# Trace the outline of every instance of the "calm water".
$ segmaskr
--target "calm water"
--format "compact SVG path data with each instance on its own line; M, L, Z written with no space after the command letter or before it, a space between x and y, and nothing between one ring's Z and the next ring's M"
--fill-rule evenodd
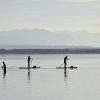
M32 65L37 65L41 67L41 69L32 69L29 74L28 71L24 69L25 70L19 70L18 67L22 67L27 66L27 56L29 55L2 55L4 56L0 56L0 61L2 62L3 60L6 61L7 66L8 68L7 73L8 74L4 77L2 73L2 69L0 67L0 100L100 100L100 55L68 55L68 56L70 59L68 63L68 66L73 65L78 67L78 69L71 70L67 70L66 77L65 77L63 69L55 69L55 68L60 66L63 62L63 57L66 55L31 55L34 59L32 63ZM2 66L2 64L1 62L0 66Z

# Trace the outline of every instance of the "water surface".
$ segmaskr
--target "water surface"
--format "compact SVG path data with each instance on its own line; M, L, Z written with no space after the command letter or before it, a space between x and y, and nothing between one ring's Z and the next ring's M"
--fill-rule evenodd
M0 58L0 62L5 61L8 67L6 76L3 75L2 70L1 68L0 71L0 100L46 100L100 100L100 55L68 55L69 59L68 66L73 65L78 67L78 69L76 70L67 70L66 75L64 75L64 70L56 69L55 68L60 66L63 62L63 59L65 55L31 55L34 59L32 63L32 67L33 65L37 65L41 67L41 69L30 70L30 72L29 72L26 70L19 70L18 67L22 67L27 66L27 56L29 55L1 55ZM2 62L0 65L1 66L2 66Z

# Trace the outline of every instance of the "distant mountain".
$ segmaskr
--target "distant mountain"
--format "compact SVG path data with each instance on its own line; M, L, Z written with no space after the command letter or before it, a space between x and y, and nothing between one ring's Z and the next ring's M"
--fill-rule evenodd
M7 54L100 54L100 48L92 48L78 49L71 49L65 48L67 49L14 49L8 50L4 49L0 49L0 55L1 55L4 54L2 55Z
M63 32L54 32L43 29L23 29L19 30L15 29L17 30L6 31L0 32L0 46L1 44L0 48L6 47L9 48L20 48L18 49L23 48L32 48L36 47L39 48L37 47L41 48L39 47L47 48L51 46L51 47L55 47L56 46L57 48L61 46L61 48L66 47L74 47L81 46L83 49L86 45L87 48L89 46L100 47L100 33L93 33L85 31L81 31L73 32L69 31Z
M79 43L77 43L77 42L73 37L66 33L60 32L54 32L46 30L40 29L31 29L33 30L26 29L22 29L20 30L16 30L8 31L0 32L0 45L70 45L74 46L75 45L79 45Z

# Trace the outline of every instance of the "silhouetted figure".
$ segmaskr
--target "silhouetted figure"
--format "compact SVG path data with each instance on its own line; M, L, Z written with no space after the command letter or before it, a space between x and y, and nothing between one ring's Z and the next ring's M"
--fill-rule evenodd
M65 57L64 58L64 70L66 71L67 60L69 60L67 56Z
M27 60L28 64L28 69L30 69L31 62L31 58L32 59L29 55Z
M2 65L3 71L4 76L6 73L6 65L4 61L1 63L3 63L3 67Z

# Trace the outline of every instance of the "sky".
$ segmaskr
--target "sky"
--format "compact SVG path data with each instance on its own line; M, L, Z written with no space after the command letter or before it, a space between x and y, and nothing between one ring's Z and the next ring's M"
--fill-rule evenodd
M80 31L82 30L92 32L100 32L100 27L99 29L100 23L100 1L98 0L0 0L0 31L3 31L15 29L21 29L26 28L31 29L38 28L43 29L47 29L53 31Z
M2 37L3 32L4 31L6 31L6 33L3 37L6 37L6 40L1 38L0 42L1 43L10 43L8 42L9 40L11 44L12 43L18 44L8 39L7 38L9 37L8 32L14 30L19 30L28 29L32 30L37 29L42 29L50 31L51 33L54 32L54 33L59 32L62 34L62 38L64 35L64 33L73 38L77 41L83 45L87 45L87 44L91 46L100 46L100 39L99 41L100 33L100 0L0 0L0 37ZM27 42L22 43L25 44L32 43L33 39L32 41L25 43ZM66 45L66 41L62 41L62 44ZM27 38L27 35L24 34L24 37ZM42 41L46 39L42 39L40 42L41 45L41 41ZM14 35L17 34L16 32L12 35ZM20 41L18 40L14 39L17 41ZM44 42L45 43L47 41L44 41ZM35 34L31 35L34 36L34 35ZM20 40L22 40L21 37ZM56 43L59 44L59 43L60 42Z

